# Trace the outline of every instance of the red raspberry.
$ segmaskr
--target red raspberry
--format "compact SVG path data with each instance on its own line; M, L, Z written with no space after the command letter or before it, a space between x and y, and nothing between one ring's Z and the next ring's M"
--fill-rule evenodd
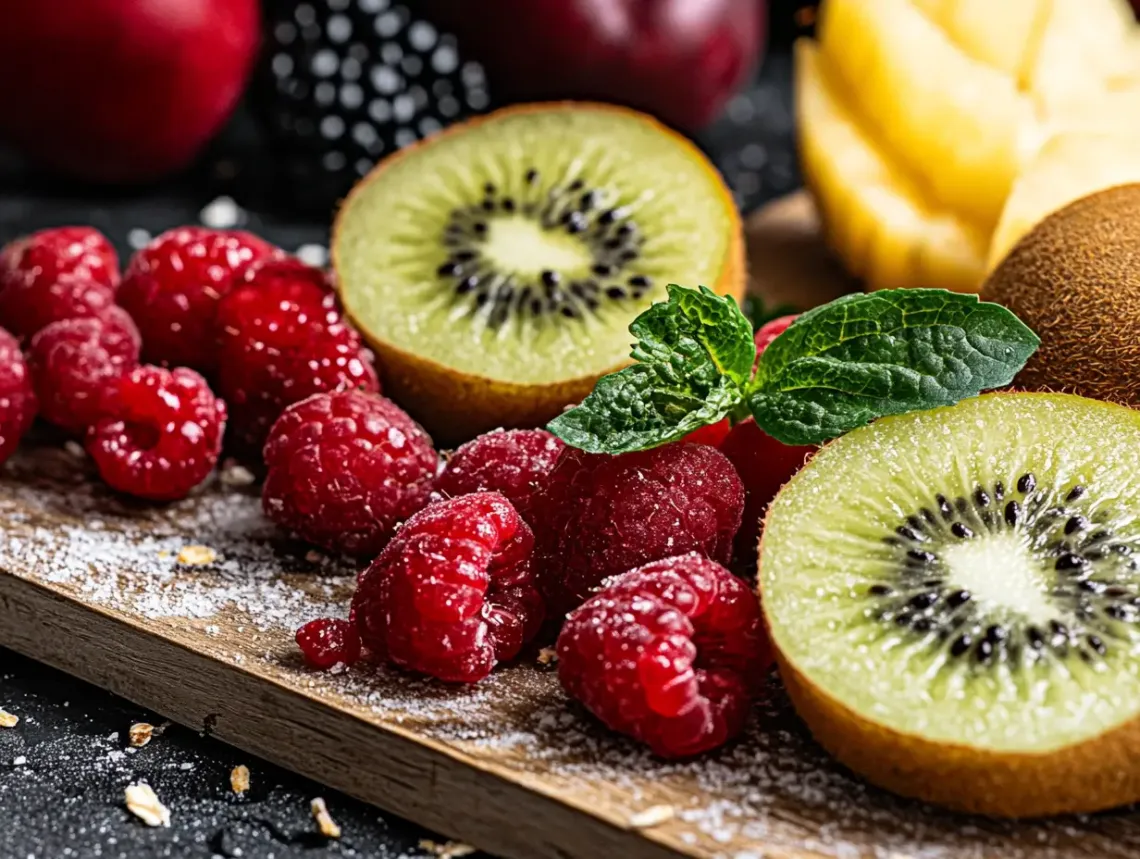
M296 641L304 656L306 663L312 667L327 670L339 665L350 666L359 659L361 644L359 636L353 622L346 620L324 618L311 621L300 628L296 634Z
M559 677L565 689L611 729L635 737L663 757L684 757L716 748L740 732L745 723L753 693L773 660L762 626L758 602L746 584L723 567L693 552L648 564L609 581L604 589L567 618L557 643Z
M730 431L731 425L727 417L716 423L705 426L688 434L680 440L683 442L708 445L714 447L718 447Z
M64 319L100 316L113 304L119 280L119 269L117 255L107 239L95 229L87 227L65 227L45 230L17 239L0 250L0 323L20 338L29 338L50 323Z
M567 447L543 489L533 501L541 587L552 615L559 616L581 604L605 579L638 566L691 550L727 564L744 505L744 490L732 465L718 450L704 445L677 443L650 450L616 456L589 454Z
M226 296L218 306L217 331L222 359L218 386L232 409L232 433L246 448L261 448L272 424L287 407L313 394L355 388L379 393L379 385L368 350L361 347L358 335L344 323L335 307L335 298L320 271L294 261L272 263L251 272L249 281Z
M7 460L15 450L21 438L30 427L35 417L37 405L30 376L18 343L12 335L0 327L0 464Z
M497 430L480 436L457 449L448 459L446 466L435 482L435 498L456 497L475 492L497 491L507 498L523 518L529 522L531 497L554 467L564 447L563 441L544 430Z
M756 331L754 338L758 358L763 351L798 318L798 313L779 317L767 322Z
M60 320L45 327L32 339L28 359L42 417L68 431L81 435L100 417L100 401L103 388L139 364L140 337L129 315L118 306L109 308L102 318Z
M248 232L232 230L216 230L197 227L180 227L161 234L131 259L118 294L118 302L129 311L138 326L143 338L143 358L153 363L188 366L203 372L212 372L218 365L214 336L214 319L219 299L230 291L237 277L255 261L282 254L277 248Z
M432 504L408 520L373 564L360 575L352 611L364 644L377 656L407 669L452 682L475 682L489 675L496 664L513 659L538 630L543 620L542 602L534 585L531 563L533 534L511 505L499 493L477 493Z
M331 394L317 394L289 407L274 424L263 454L269 471L263 490L263 505L268 518L317 546L372 558L386 545L398 524L425 506L439 462L429 437L410 417L389 400L355 390Z
M804 464L806 460L817 448L813 446L797 446L785 445L763 432L751 417L735 426L720 447L721 452L730 460L740 476L745 488L745 502L742 524L737 536L735 550L737 558L745 565L755 566L762 519L769 504L781 488Z
M225 403L215 398L205 380L194 371L183 368L169 370L152 366L139 366L105 388L100 406L103 416L88 431L86 446L104 480L116 490L147 499L165 501L183 498L209 475L220 453L226 414Z

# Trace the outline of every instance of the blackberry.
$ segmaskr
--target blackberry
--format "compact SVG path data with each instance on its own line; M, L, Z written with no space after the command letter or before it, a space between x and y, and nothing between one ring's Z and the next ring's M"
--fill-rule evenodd
M448 125L484 110L490 103L482 67L461 57L455 37L438 29L407 6L390 0L267 0L265 51L252 85L252 106L276 167L275 189L287 195L292 203L306 209L329 210L381 158Z

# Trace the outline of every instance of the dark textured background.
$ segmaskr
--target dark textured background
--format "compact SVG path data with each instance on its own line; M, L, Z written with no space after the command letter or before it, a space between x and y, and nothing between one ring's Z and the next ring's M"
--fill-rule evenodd
M0 648L0 707L22 718L17 728L0 732L0 859L183 857L245 857L249 859L278 859L356 856L377 859L415 859L436 855L418 846L430 833L283 771L214 740L176 725L141 750L127 752L127 730L136 721L162 722L157 715ZM267 213L238 185L218 183L219 164L247 158L240 118L191 175L167 187L110 196L106 192L78 188L33 173L12 156L0 153L0 243L37 228L73 223L92 224L108 235L126 259L132 229L143 229L153 235L175 225L198 222L200 209L223 190L249 209L247 226L292 251L302 244L327 242L328 223L293 220L279 212ZM699 139L725 175L745 211L798 186L792 137L789 58L782 51L766 60L754 86L732 100L724 117ZM131 816L122 804L124 787L141 777L149 782L172 812L171 829L150 829ZM317 836L308 805L313 796L323 796L345 835L336 843ZM243 762L252 772L252 791L242 799L229 790L229 770Z

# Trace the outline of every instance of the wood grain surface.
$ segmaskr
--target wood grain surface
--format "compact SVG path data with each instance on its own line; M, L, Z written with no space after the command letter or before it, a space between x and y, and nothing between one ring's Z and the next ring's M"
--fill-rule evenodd
M1124 859L1140 852L1140 816L1130 811L1019 824L956 816L873 789L831 762L802 728L773 677L744 738L716 753L680 764L656 760L634 744L601 729L563 696L554 674L530 656L473 688L450 687L364 666L338 675L309 672L301 665L291 633L302 620L346 610L355 571L280 535L260 515L256 486L232 468L188 501L160 508L119 498L98 485L82 452L53 439L26 445L0 475L0 645L34 657L248 751L493 853L514 859L761 859L989 859ZM830 263L814 231L810 202L795 196L758 215L750 227L753 278L762 294L779 302L817 303L852 287ZM208 563L194 564L183 548L205 546Z

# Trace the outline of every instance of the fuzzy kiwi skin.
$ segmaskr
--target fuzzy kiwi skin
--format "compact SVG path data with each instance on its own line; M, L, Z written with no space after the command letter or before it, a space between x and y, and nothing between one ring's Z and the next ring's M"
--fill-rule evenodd
M936 804L957 811L1007 818L1028 818L1070 813L1092 813L1140 801L1140 715L1088 740L1040 753L1003 752L933 740L892 729L858 713L811 682L783 652L765 610L765 624L781 679L795 710L820 745L838 761L873 784L898 794ZM1050 396L1036 393L995 392L983 396ZM762 568L758 573L757 595L764 610ZM763 565L764 527L758 545L758 567ZM765 524L779 498L778 494L765 515ZM795 482L802 469L780 490Z
M437 444L457 444L496 428L525 428L542 426L590 393L599 377L629 365L627 360L599 374L541 384L522 384L506 382L448 367L380 340L353 319L354 323L377 356L377 367L385 391L428 431ZM584 102L526 104L507 108L452 126L435 135L403 149L378 164L353 190L340 209L332 230L331 254L334 271L340 269L338 236L342 218L354 196L368 192L366 188L390 166L420 147L427 147L446 136L466 131L478 124L510 114L545 111L556 108L611 112L639 116L675 140L716 177L725 210L729 214L731 237L718 281L707 285L719 294L743 299L747 278L742 221L731 194L705 156L690 141L644 114L612 105Z
M1005 305L1041 337L1041 345L1014 382L1023 389L1063 391L1135 407L1140 405L1140 373L1136 370L1140 355L1140 184L1129 184L1102 191L1079 200L1048 216L1023 237L982 286L981 299Z

